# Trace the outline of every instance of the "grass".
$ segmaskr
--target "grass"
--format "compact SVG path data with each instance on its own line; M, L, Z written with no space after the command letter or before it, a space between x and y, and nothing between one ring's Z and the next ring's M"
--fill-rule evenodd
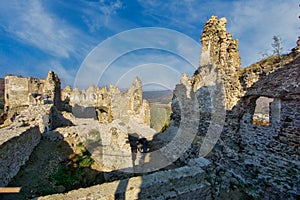
M91 157L87 156L83 157L78 157L78 159L76 161L77 165L78 163L79 168L90 167L94 162L94 161Z
M50 177L54 182L55 185L61 185L65 187L67 189L71 189L79 180L80 174L80 170L70 170L68 166L66 165L61 165L57 170L55 174Z
M77 155L73 158L66 164L61 165L53 175L49 176L50 181L52 181L56 185L61 185L68 190L74 189L80 186L81 181L85 176L84 172L84 168L89 168L94 164L94 160L91 158L91 154L82 144L78 144L76 145L82 147L81 150L81 154Z
M170 121L171 120L167 119L163 127L161 128L160 133L164 132L170 125Z

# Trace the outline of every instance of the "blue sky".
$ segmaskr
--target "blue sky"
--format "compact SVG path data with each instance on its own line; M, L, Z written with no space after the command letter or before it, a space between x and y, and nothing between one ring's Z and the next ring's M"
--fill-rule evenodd
M191 75L195 68L178 52L167 51L172 44L165 42L168 47L162 48L153 47L147 48L152 40L146 33L135 33L136 29L148 27L159 27L178 32L167 38L162 37L162 45L165 40L174 40L177 50L180 43L186 43L187 37L200 45L199 39L205 22L213 15L227 18L227 29L235 38L239 39L239 48L243 68L259 60L264 52L272 52L272 37L277 34L282 38L283 52L289 52L291 48L295 47L297 38L299 34L299 2L295 0L227 0L113 0L109 1L103 0L92 1L76 0L72 1L64 0L0 0L0 77L11 74L44 78L49 70L53 70L59 75L63 86L69 85L74 86L85 64L96 65L89 73L102 69L101 63L88 63L88 57L99 48L110 48L99 52L106 52L96 56L101 59L109 57L109 51L125 48L133 42L143 44L145 48L136 49L125 54L119 55L110 62L109 66L101 76L92 81L89 75L81 76L84 80L76 86L85 87L90 84L101 85L112 83L120 87L127 87L134 76L139 75L145 85L158 85L162 88L173 89L174 85L179 82L180 73L187 73ZM198 59L200 53L197 47L184 46L180 49ZM136 40L126 44L122 39L122 33L132 31ZM114 40L110 46L105 46L110 39Z

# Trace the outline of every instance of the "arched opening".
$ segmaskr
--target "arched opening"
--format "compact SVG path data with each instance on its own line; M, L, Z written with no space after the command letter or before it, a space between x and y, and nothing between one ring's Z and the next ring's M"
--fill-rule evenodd
M262 96L256 100L255 110L252 118L252 122L254 125L263 126L269 126L270 124L270 104L275 100L272 98L270 98Z

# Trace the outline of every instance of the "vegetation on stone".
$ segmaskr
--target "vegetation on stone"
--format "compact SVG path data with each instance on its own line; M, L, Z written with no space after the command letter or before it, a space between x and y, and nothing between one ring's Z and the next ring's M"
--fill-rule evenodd
M83 168L87 168L91 167L94 163L95 161L91 158L91 154L84 146L78 145L76 146L81 146L81 154L77 154L73 157L68 162L63 164L59 166L55 174L49 176L50 180L54 182L55 185L61 185L67 190L78 188L82 183L81 183L85 175Z

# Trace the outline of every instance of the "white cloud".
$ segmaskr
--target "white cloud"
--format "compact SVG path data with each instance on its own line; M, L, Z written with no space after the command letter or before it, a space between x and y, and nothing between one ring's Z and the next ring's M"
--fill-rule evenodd
M205 0L201 1L189 0L175 1L171 0L165 1L158 0L140 1L137 2L144 8L134 13L140 18L136 20L125 10L121 18L119 11L126 9L126 5L120 0L109 1L101 0L96 2L86 1L79 1L73 4L64 2L54 6L54 2L47 5L45 1L31 0L25 1L11 0L0 4L0 27L5 36L13 40L42 50L45 55L37 58L41 53L34 50L33 61L28 58L25 67L32 65L45 66L46 69L30 67L33 69L42 71L50 68L43 63L49 63L60 75L66 84L72 84L76 74L75 69L70 69L78 66L78 62L87 54L87 49L92 49L91 45L113 34L139 26L157 26L171 28L186 34L194 38L198 44L203 24L212 15L228 18L227 28L234 38L239 39L239 46L244 67L261 57L260 52L270 49L273 35L280 35L283 41L284 49L288 50L295 46L299 26L298 19L298 2L294 0L288 2L281 0L224 1L218 0L213 1ZM174 66L181 72L186 72L190 73L190 69L184 69L184 63L169 55L163 54L159 56L149 54L144 57L126 55L127 59L121 59L122 52L130 47L130 51L135 51L134 45L150 48L162 49L167 48L172 49L174 54L182 55L198 65L201 52L175 36L178 34L164 35L164 31L157 31L161 34L139 33L126 38L119 37L115 42L107 44L108 48L98 52L98 57L88 61L86 71L78 70L83 75L85 84L99 79L103 66L115 66L114 70L106 74L105 78L109 84L114 73L126 73L131 61L133 67L149 63L156 63L168 66ZM68 10L66 19L59 18L61 4ZM3 66L9 63L14 66L13 62L2 59ZM70 16L71 12L76 15L78 21L74 21L74 16ZM32 52L23 51L25 55L23 59ZM19 61L18 66L23 65L23 61ZM110 64L119 59L116 65ZM57 60L52 62L46 62L53 59ZM107 58L109 62L100 59ZM66 64L65 69L61 63Z
M173 66L166 65L158 63L148 63L139 65L133 67L125 73L121 74L119 75L121 75L116 81L115 85L120 88L126 88L130 87L131 83L134 79L134 77L138 76L142 81L144 86L145 85L146 85L148 90L154 90L158 89L162 90L172 90L174 89L176 84L179 82L181 73Z
M230 14L228 24L228 30L232 33L234 37L239 39L239 48L242 58L243 66L247 66L255 62L262 57L261 53L267 50L272 50L271 44L273 35L278 35L282 38L282 43L285 52L289 52L291 48L295 47L298 34L299 24L298 18L299 12L298 2L295 0L289 1L275 0L277 1L259 0L236 2L234 5L234 11Z
M123 8L123 4L120 0L110 1L101 0L97 2L86 2L85 6L82 10L83 14L82 18L84 22L92 33L97 31L101 29L103 27L110 29L115 29L116 25L117 22L113 20L113 17L117 15L117 11Z
M144 8L144 14L149 16L153 18L158 21L158 26L176 27L176 30L182 30L186 33L196 34L198 33L200 36L201 27L204 22L213 15L217 15L222 13L230 8L231 3L225 2L221 0L214 1L208 0L194 1L196 0L183 0L179 1L167 0L168 1L154 0L148 1L138 0L139 4ZM193 31L200 31L195 33L190 33Z
M220 0L204 1L187 0L177 1L167 1L153 0L147 1L139 0L138 2L143 6L145 15L152 17L158 22L158 26L163 26L174 27L178 30L181 30L191 35L201 34L202 26L205 21L213 15L220 17L226 17L228 21L227 25L227 29L235 38L239 39L239 48L242 60L242 65L247 66L257 61L261 57L260 53L271 48L272 38L275 34L281 36L283 46L286 52L295 47L299 29L299 21L298 17L299 13L299 2L295 0L286 1L282 0L275 0L271 1L267 0L235 1L224 1Z
M1 18L1 22L4 29L9 33L24 43L29 44L55 56L66 58L70 58L70 54L76 53L79 54L83 52L78 52L77 46L78 42L78 38L83 38L88 39L76 29L66 24L61 20L47 11L43 6L40 1L36 0L31 0L26 2L16 1L10 1L4 4L0 4ZM81 47L80 51L83 49Z
M155 28L142 28L138 29L134 29L120 33L100 43L86 58L78 71L74 84L81 88L85 88L91 85L96 85L106 83L114 83L118 81L121 76L136 67L151 63L151 66L158 65L168 66L175 69L180 73L193 73L198 68L200 47L199 44L187 36L175 31L169 29ZM153 68L152 73L156 74L160 72ZM189 51L184 51L182 50L189 47ZM165 73L167 79L171 78ZM149 77L151 73L148 73Z

